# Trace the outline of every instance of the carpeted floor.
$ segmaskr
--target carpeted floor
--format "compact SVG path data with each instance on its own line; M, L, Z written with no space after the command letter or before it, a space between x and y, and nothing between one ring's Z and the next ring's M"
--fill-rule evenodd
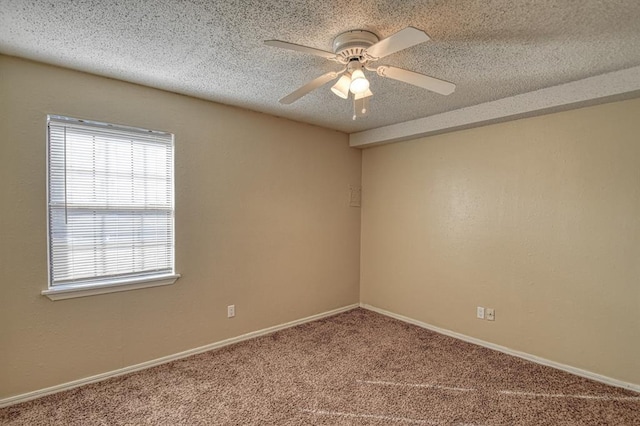
M0 423L4 425L566 425L640 425L640 394L598 383L432 332L362 309L356 309L333 317L302 325L273 334L128 375L53 395L0 410Z

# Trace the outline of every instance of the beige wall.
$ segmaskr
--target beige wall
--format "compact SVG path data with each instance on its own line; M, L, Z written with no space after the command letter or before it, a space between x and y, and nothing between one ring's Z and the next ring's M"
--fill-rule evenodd
M348 148L346 134L139 86L4 56L0 59L0 399L135 364L357 302L366 303L431 324L624 381L640 384L640 99L511 122L364 150L363 156L363 221L360 241L360 209L348 207L348 185L360 185L362 152ZM176 134L177 271L183 275L176 285L53 302L39 294L47 282L46 242L45 119L47 112L169 131ZM496 308L495 323L474 319L476 305ZM237 318L226 319L226 305L237 304Z
M369 149L363 152L363 202L361 246L361 302L440 327L627 382L640 384L640 100L636 99L500 124ZM496 322L475 319L475 306L496 308Z
M348 207L348 186L360 184L361 151L349 148L346 134L157 90L0 55L0 281L0 399L135 364L358 302L360 209ZM176 267L181 276L176 285L52 302L39 292L47 287L45 142L46 114L51 113L169 131L176 134ZM226 319L226 305L235 303L238 315L233 320Z

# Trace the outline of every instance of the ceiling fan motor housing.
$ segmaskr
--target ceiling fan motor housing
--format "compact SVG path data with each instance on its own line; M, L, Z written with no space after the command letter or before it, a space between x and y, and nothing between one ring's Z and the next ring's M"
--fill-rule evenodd
M333 51L340 60L342 62L346 64L353 60L362 60L364 50L370 46L378 42L379 38L374 33L364 30L352 30L341 34L336 37L333 42Z

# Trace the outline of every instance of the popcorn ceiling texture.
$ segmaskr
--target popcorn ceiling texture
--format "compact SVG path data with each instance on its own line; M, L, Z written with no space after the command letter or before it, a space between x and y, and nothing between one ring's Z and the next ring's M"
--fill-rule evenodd
M142 0L134 1L98 0L0 0L0 52L146 85L340 130L349 133L412 120L640 65L640 3L636 0L501 0L415 1L375 0L310 2L305 0L215 1ZM368 118L351 121L352 102L337 98L326 85L289 106L278 104L278 99L323 73L340 68L335 63L317 57L265 46L262 40L279 39L330 51L334 36L349 29L366 29L384 38L409 25L425 30L433 40L387 57L378 62L420 72L458 84L456 92L446 97L368 73L374 95Z
M445 336L362 309L356 310L135 373L53 395L0 410L0 424L11 425L347 425L640 425L640 394L602 384Z

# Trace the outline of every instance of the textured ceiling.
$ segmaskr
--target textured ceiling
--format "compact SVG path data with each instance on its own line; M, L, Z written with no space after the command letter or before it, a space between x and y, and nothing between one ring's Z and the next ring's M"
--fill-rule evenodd
M640 0L538 0L378 1L364 0L340 1L256 0L251 1L107 0L0 0L0 52L172 91L314 124L350 133L405 122L640 65ZM265 46L263 40L278 39L330 51L335 35L353 29L366 29L383 38L412 25L427 32L433 40L383 58L378 64L394 65L453 82L458 86L454 94L443 96L369 73L373 96L368 117L352 121L352 103L332 95L328 84L290 105L281 105L277 100L323 73L341 68L335 63L319 57Z

